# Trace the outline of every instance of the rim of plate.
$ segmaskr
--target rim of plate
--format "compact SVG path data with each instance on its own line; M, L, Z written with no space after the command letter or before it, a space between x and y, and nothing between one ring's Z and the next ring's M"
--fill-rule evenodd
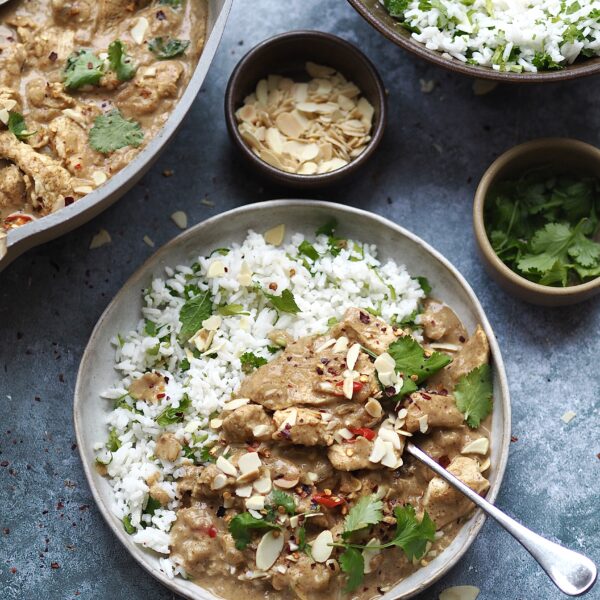
M93 358L94 341L107 319L129 287L144 274L150 274L152 270L171 249L198 235L203 229L215 226L218 222L246 212L265 211L278 207L300 206L305 209L316 207L353 218L369 219L404 236L423 249L453 276L467 295L488 338L495 373L500 383L499 393L503 420L498 460L495 467L495 479L486 496L487 500L494 504L503 480L508 458L511 429L511 408L507 377L498 343L483 308L470 285L453 264L425 241L413 233L382 216L360 209L327 201L295 199L278 199L244 205L219 214L202 221L169 241L148 258L126 281L105 309L94 327L82 356L78 370L74 394L73 419L79 454L87 482L97 507L104 520L128 552L141 567L166 587L191 600L197 600L199 596L190 592L181 585L177 578L172 579L148 562L146 549L133 543L114 517L94 481L92 472L93 468L84 455L84 445L87 441L83 433L81 406L85 400L81 390L87 365ZM485 521L486 515L479 509L475 509L464 527L471 522L470 531L462 547L456 551L453 557L440 564L425 581L401 596L394 595L394 587L382 598L408 599L420 593L437 581L458 563L477 537ZM211 591L195 584L211 598L217 598Z

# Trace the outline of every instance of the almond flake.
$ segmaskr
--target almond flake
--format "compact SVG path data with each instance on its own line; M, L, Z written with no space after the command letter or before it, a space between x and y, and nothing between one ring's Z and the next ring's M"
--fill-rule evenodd
M428 429L428 415L426 414L418 418L419 428L420 432L422 433L426 433ZM463 452L464 454L464 449Z
M296 486L299 482L299 478L297 477L293 479L289 479L285 478L280 478L273 481L273 484L278 487L284 489L290 489Z
M202 326L204 330L210 331L214 331L218 330L222 322L222 318L218 315L213 315L202 322Z
M284 536L278 531L268 531L261 539L257 547L256 558L256 564L257 568L263 571L269 570L277 560L283 549L284 543Z
M265 500L264 496L260 495L254 495L249 498L245 501L245 505L247 509L260 510L264 509L265 505Z
M112 240L110 235L106 229L101 229L92 239L90 244L89 249L96 249L107 244L111 244Z
M0 109L0 122L1 122L5 125L7 125L9 120L9 113L8 109L4 108Z
M333 338L328 340L321 345L319 346L315 349L315 353L320 353L324 350L332 346L336 343L336 340Z
M371 546L376 546L380 545L380 540L377 538L372 538L366 545L362 553L364 564L364 573L368 574L372 572L371 565L371 561L373 558L381 553L381 550L376 548L371 548Z
M211 484L211 489L214 490L219 490L223 488L227 485L228 482L226 474L220 473L216 475Z
M252 485L255 491L261 494L267 494L271 491L272 487L272 482L270 476L268 473L264 475L255 480Z
M341 336L341 337L337 339L332 349L332 353L337 353L346 352L348 345L349 341L347 337L343 336Z
M352 399L353 395L353 392L354 382L352 378L347 378L343 380L343 388L342 386L344 396L348 399Z
M219 260L215 260L209 266L206 274L207 278L214 278L223 277L226 273L225 269L225 265Z
M238 462L238 466L242 474L248 473L260 468L263 465L257 452L250 452L245 454L240 457Z
M249 403L251 399L245 398L238 398L229 401L223 404L223 411L233 411Z
M171 217L172 221L176 224L176 226L183 230L187 228L188 224L188 219L187 214L183 211L177 211L173 213L172 212Z
M486 455L489 449L489 440L485 437L481 437L469 443L461 450L461 454L475 454Z
M392 356L388 352L384 352L377 357L374 362L374 366L378 373L381 372L388 372L393 370L397 367L395 361Z
M145 235L144 234L143 240L145 244L152 248L155 247L155 243L149 236Z
M369 398L369 399L365 405L365 411L371 416L375 418L380 418L383 413L382 407L378 400L373 398Z
M223 456L219 456L216 461L217 468L227 475L230 475L236 477L237 475L237 470L233 464L227 459Z
M369 461L375 463L379 463L383 458L386 452L386 448L385 443L381 438L377 437L374 442L373 448L371 453L369 457Z
M285 225L281 224L266 231L263 235L265 242L274 246L278 246L282 244L285 234Z
M311 553L314 561L318 563L325 563L330 557L333 550L333 536L330 530L324 530L316 537L312 543Z
M243 485L237 487L235 492L237 496L242 497L249 497L252 495L253 487L252 485Z
M140 17L133 26L131 30L131 34L132 38L136 44L141 45L144 41L145 36L147 31L149 27L149 21L144 17Z
M445 589L439 594L439 600L476 600L480 592L479 588L472 586L456 586Z
M92 174L92 178L97 187L98 186L99 186L106 182L108 178L105 172L101 171L94 171Z
M561 420L565 423L567 424L576 417L576 413L572 411L567 411L561 416Z
M361 347L359 343L355 343L349 349L346 357L346 361L347 369L351 371L353 370L357 362Z

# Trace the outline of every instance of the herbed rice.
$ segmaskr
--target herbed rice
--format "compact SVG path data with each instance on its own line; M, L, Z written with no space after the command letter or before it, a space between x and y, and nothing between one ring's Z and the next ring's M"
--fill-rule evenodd
M120 377L119 382L102 395L116 406L107 417L108 443L97 442L98 461L106 465L107 476L114 492L112 512L133 535L133 541L166 556L169 551L169 532L179 505L176 481L192 458L198 465L207 460L207 453L217 437L207 427L211 418L238 387L244 375L240 358L246 351L269 360L278 353L268 335L274 328L286 330L295 337L326 332L350 306L358 306L379 315L389 323L399 323L417 312L418 303L425 295L418 280L411 277L403 266L391 261L380 263L376 247L348 240L345 248L332 252L328 237L320 234L312 244L320 256L315 261L300 253L298 248L305 238L299 234L293 235L289 244L277 247L266 243L261 234L250 231L242 244L216 250L210 257L199 257L193 265L165 269L167 277L154 279L143 293L142 316L135 331L115 336L115 367ZM207 352L191 354L189 344L179 343L180 311L186 300L208 289L212 294L214 315L225 305L247 314L225 315ZM127 394L130 383L148 371L156 371L168 378L166 397L157 404L134 400ZM154 456L156 438L165 431L173 432L187 451L173 463L164 462ZM171 499L167 506L148 512L149 488L145 480L157 471ZM273 309L265 293L280 295L283 290L290 290L300 310L299 314L279 313ZM181 421L161 427L155 420L167 409L179 407L185 396L192 402ZM160 560L162 570L169 576L186 573L166 557ZM241 286L237 279L244 262L252 273L252 286ZM222 277L207 278L208 267L219 260L227 269Z
M600 56L600 0L381 0L388 11L412 32L412 37L429 49L441 52L448 58L454 58L462 62L491 67L495 70L516 72L558 69L572 63L579 57Z

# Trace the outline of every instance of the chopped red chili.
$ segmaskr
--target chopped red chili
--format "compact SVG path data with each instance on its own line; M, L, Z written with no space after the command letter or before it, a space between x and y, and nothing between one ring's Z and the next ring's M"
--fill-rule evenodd
M207 532L210 538L216 538L218 531L216 527L215 526L211 526L208 530L208 532Z
M332 495L327 495L323 493L313 494L312 498L316 503L327 508L331 508L339 506L345 503L344 499L338 496Z
M353 384L353 393L356 393L362 390L364 384L358 381L354 381ZM345 382L341 381L336 383L336 387L343 387L344 383Z
M365 438L370 441L375 438L375 431L369 428L365 427L360 427L358 428L349 428L350 432L357 436L361 436Z

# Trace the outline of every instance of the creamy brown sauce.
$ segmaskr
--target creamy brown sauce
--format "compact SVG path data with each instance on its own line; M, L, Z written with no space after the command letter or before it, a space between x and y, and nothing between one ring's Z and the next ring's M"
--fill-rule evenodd
M188 83L205 43L207 8L206 0L182 0L181 6L171 6L169 2L138 0L13 0L0 9L0 229L17 226L27 221L28 217L5 220L8 215L18 213L39 217L55 211L89 193L129 163L162 128ZM89 48L102 59L111 43L121 40L136 70L132 80L119 81L114 72L107 70L98 85L87 85L75 90L65 90L63 79L67 59L76 51ZM125 117L139 123L145 135L139 147L127 146L106 154L93 150L87 138L96 117L115 108ZM149 48L149 42L158 37L191 41L184 54L160 61ZM23 115L27 132L36 132L20 142L7 128L6 119L8 109ZM141 38L136 35L136 25L141 32Z
M252 477L269 479L274 489L282 489L293 496L297 514L318 511L320 515L303 519L307 541L312 541L326 528L339 541L347 511L363 496L376 494L383 499L383 521L352 538L363 545L374 537L384 542L394 535L393 508L411 504L420 518L426 510L439 532L420 561L410 562L400 548L385 549L371 560L362 587L350 594L344 593L345 575L340 571L337 548L325 564L298 550L297 527L284 517L284 548L272 566L256 579L257 545L264 532L255 533L248 547L239 551L228 528L231 519L247 509L244 498L236 494L241 482L230 476L225 479L221 466L189 466L179 486L183 506L171 531L171 558L184 567L190 578L220 597L281 600L292 597L319 600L335 598L373 599L433 559L451 543L472 510L472 505L409 455L404 455L402 465L392 469L369 461L374 442L361 434L348 441L335 435L341 428L367 428L378 435L389 412L374 417L366 408L370 398L383 396L373 390L374 374L372 359L362 351L354 368L363 387L354 390L351 398L341 395L336 384L343 376L347 352L324 346L328 339L345 337L378 355L405 333L357 309L349 309L344 320L324 336L308 337L289 343L283 354L244 379L237 396L251 401L221 415L220 442L215 448L215 456L226 452L229 463L237 470L248 453L257 453L261 460L260 470ZM415 443L479 493L485 493L489 484L484 476L489 465L486 454L462 453L469 442L490 435L491 416L476 429L468 428L451 395L456 382L463 373L489 361L488 341L479 327L470 338L455 314L442 304L428 300L422 319L425 349L432 344L445 344L454 361L424 384L424 389L402 400L396 411L406 408L406 415L396 421L400 428L413 433ZM314 501L324 491L344 502L329 508ZM290 410L298 413L290 421Z

